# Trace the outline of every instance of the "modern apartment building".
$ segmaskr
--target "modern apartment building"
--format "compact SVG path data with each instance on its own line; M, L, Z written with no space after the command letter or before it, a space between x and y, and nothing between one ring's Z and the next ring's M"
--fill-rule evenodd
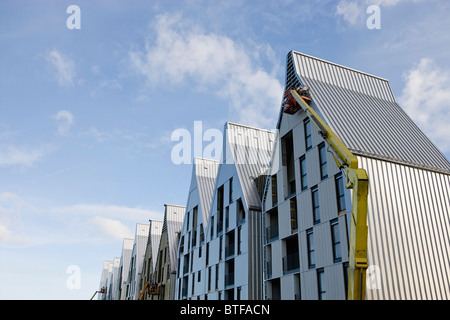
M197 247L192 251L189 243L193 238L189 238L189 228L196 224L192 224L191 219L195 219L196 212L194 207L191 215L187 216L184 232L184 237L180 249L179 299L235 300L262 299L263 295L262 286L262 245L261 222L261 197L271 151L275 136L274 132L227 122L224 128L224 134L222 160L218 166L216 177L210 176L209 181L215 181L208 215L203 214L204 223L203 228L204 237L194 240ZM197 225L199 220L197 213Z
M177 254L178 262L177 270L175 299L179 300L188 298L189 292L189 298L203 294L203 288L198 285L204 281L205 250L204 245L205 241L206 225L209 216L212 197L219 164L219 161L201 158L195 158L193 162L193 166L184 221L180 236L180 240Z
M163 221L150 220L149 226L150 224L147 244L142 269L142 274L141 281L139 286L140 292L141 292L147 282L151 285L154 281L153 278L155 270L156 263L158 252L161 235L163 226ZM148 300L151 298L146 290L141 300Z
M142 267L144 259L147 243L149 231L149 224L137 223L136 225L134 241L130 259L130 264L128 270L128 274L126 286L126 293L125 300L138 300L140 292L139 284L141 283L142 271Z
M120 259L117 281L114 296L114 300L125 300L126 296L126 291L128 275L132 251L133 249L134 239L128 238L124 238L122 245L122 251Z
M153 280L159 288L159 294L149 296L153 300L174 300L175 294L175 287L177 267L177 253L180 234L185 213L185 206L171 205L165 203L165 209L163 225L157 255Z
M112 263L110 263L108 275L105 289L104 300L112 300L114 299L115 289L117 282L118 273L120 265L120 257L114 257Z
M103 263L103 267L101 277L99 288L99 289L104 292L99 292L98 296L97 297L98 300L106 300L107 298L107 290L109 286L110 276L112 273L112 269L113 261L107 260L106 259Z
M286 90L300 84L310 87L311 106L323 119L358 159L360 168L366 169L369 179L368 218L368 261L366 299L450 299L450 262L449 258L450 248L450 163L398 105L387 80L297 52L293 51L287 55ZM351 214L351 193L345 188L346 176L337 166L326 144L303 110L291 115L281 110L277 126L278 132L263 200L264 248L264 279L266 299L346 299L348 270L349 221Z
M144 284L149 281L158 284L157 294L144 295L144 299L247 300L256 299L311 300L347 298L349 263L349 232L352 209L352 193L346 186L345 172L336 165L331 149L304 112L286 113L281 106L275 132L227 122L224 127L222 160L218 161L200 158L194 160L188 198L186 206L165 205L164 222L150 221L143 261L137 263L136 239L124 239L117 277L111 275L111 262L106 263L100 286L107 286L106 298L112 290L114 299L137 298ZM286 90L301 85L309 87L312 107L357 158L359 167L366 170L369 181L367 216L368 235L366 299L450 299L450 162L413 122L397 103L387 80L292 50L287 56L286 77ZM111 281L117 285L111 290Z

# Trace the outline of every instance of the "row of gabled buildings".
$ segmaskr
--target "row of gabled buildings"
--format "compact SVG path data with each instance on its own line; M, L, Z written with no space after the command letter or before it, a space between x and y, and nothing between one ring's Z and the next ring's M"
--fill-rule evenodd
M275 132L228 122L224 126L222 161L199 158L194 159L191 181L186 207L166 205L164 221L152 221L147 225L137 224L135 239L124 239L122 257L105 263L101 284L107 291L100 297L112 299L137 299L146 283L154 284L153 290L145 291L143 299L249 300L256 299L346 299L349 262L349 242L352 195L345 187L346 177L337 166L328 146L303 111L288 115L281 108ZM450 162L413 122L397 103L387 80L297 52L292 51L287 55L286 76L286 89L302 84L311 88L311 106L324 120L358 159L359 166L367 171L369 182L368 209L368 268L366 291L366 299L450 299Z

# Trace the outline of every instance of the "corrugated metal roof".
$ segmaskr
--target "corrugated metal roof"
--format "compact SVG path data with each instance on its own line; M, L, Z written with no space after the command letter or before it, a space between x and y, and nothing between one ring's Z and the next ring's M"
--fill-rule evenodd
M191 183L191 187L196 186L198 189L203 218L204 226L206 229L206 224L208 220L214 190L215 182L217 175L219 165L218 161L209 159L201 158L195 158L194 161L193 174L193 178L196 178L196 183Z
M313 57L292 50L288 55L287 62L286 87L290 87L299 82L310 87L313 101L312 105L321 115L333 131L337 134L350 150L356 154L409 165L446 173L450 173L450 163L442 153L425 135L395 101L388 81L384 79ZM281 112L280 117L284 116Z
M123 241L121 258L122 270L122 274L121 276L122 280L122 284L126 283L127 280L130 263L131 256L134 243L134 239L128 238L124 238ZM125 295L125 291L123 287L119 299L124 299Z
M167 230L168 243L169 247L169 255L171 271L176 272L177 265L176 260L177 262L178 235L181 231L182 226L185 214L186 207L184 206L173 205L165 204L165 210L163 230Z
M142 269L148 238L150 228L150 224L138 223L136 225L135 239L134 248L133 252L135 256L135 265L136 271L133 275L135 278L130 281L136 281L136 284L139 280L140 274L142 273ZM138 296L138 292L135 292L136 297Z
M107 260L106 259L103 263L102 276L101 274L100 288L105 287L107 286L108 282L108 274L111 270L113 263L113 261Z
M236 168L247 206L256 209L261 209L261 202L254 179L262 174L266 174L269 167L272 149L276 134L272 131L256 128L228 122L225 125L226 132L225 136L223 160L226 164L234 164Z
M152 270L155 270L155 268L158 252L159 245L162 232L163 225L163 221L150 220L150 225L147 245L150 246L151 250L152 260Z
M329 84L345 89L350 90L377 98L392 102L396 102L388 81L385 79L343 66L321 59L298 52L292 50L292 62L299 76L317 80Z

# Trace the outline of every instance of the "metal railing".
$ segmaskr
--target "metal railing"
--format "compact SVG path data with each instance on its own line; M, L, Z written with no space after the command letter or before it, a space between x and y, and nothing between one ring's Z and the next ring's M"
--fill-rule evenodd
M300 265L299 264L299 254L298 252L296 253L290 254L282 258L283 262L283 271L284 273L293 272L297 270L299 270Z
M278 229L278 224L276 224L266 227L265 231L266 241L267 243L274 240L278 239L279 234Z

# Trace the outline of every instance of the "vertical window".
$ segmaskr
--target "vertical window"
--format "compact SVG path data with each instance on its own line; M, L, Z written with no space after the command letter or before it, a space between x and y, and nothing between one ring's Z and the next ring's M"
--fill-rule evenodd
M223 184L220 188L219 186L217 197L217 234L223 232L223 220L224 210L223 205L224 191L224 187Z
M182 236L180 242L180 253L184 253L184 236Z
M312 148L311 132L310 121L307 117L304 121L304 128L305 140L305 144L306 150L308 150Z
M195 229L197 228L198 212L198 205L193 208L193 214L192 212L193 218L193 228Z
M225 209L225 230L227 231L229 227L229 207L228 205Z
M233 177L231 177L229 181L229 202L230 204L233 200Z
M307 240L308 256L308 265L309 269L315 268L315 263L314 244L313 229L308 229L306 232L307 236Z
M205 237L203 224L200 224L200 244L203 244L205 240Z
M209 243L207 243L206 246L206 258L205 256L206 266L210 265L209 264Z
M305 156L302 156L300 159L300 167L301 183L301 187L302 191L306 190L307 188L307 177L306 164L306 160Z
M217 263L215 270L215 289L216 289L220 288L218 287L219 279L219 266Z
M348 286L349 268L349 263L347 262L343 264L344 280L345 296L347 300L348 298Z
M241 254L241 249L242 243L241 245L242 238L242 234L241 236L242 230L242 226L240 226L238 227L237 236L237 242L238 246L237 251L238 249L237 254Z
M240 197L236 202L236 215L237 225L238 225L242 224L245 220L245 210L243 205L242 200Z
M211 222L210 229L211 239L215 238L214 237L214 216L211 217Z
M272 187L272 206L274 206L276 205L278 201L277 196L277 176L276 174L271 177Z
M335 177L336 191L337 204L338 210L338 214L340 214L345 213L346 209L345 202L344 189L344 185L342 173L340 173Z
M327 178L328 177L327 166L327 161L325 143L321 143L319 146L319 157L320 167L321 179L323 180Z
M294 194L296 190L295 173L294 150L293 139L293 135L291 130L285 136L281 138L282 163L283 185L285 198L289 197Z
M313 218L314 224L316 224L320 223L320 214L319 199L319 195L317 186L316 186L311 189L312 195L312 202L313 214Z
M322 268L317 270L318 291L318 293L319 300L325 300L326 298L325 278L325 276L324 269Z
M223 240L223 236L221 236L219 240L220 241L219 246L219 259L222 260L223 254L223 244L222 246Z
M212 269L210 266L208 269L208 291L212 290L211 289L211 277Z
M338 219L335 219L331 221L331 235L332 239L333 253L334 263L340 262L342 261L341 250L340 238L339 229Z
M190 224L189 226L190 222L190 218L189 220L190 214L188 211L187 215L186 219L187 217L187 224L186 222L187 227L187 231L190 230Z
M294 197L290 199L290 209L291 227L291 233L296 231L298 229L297 218L297 205L296 198Z

